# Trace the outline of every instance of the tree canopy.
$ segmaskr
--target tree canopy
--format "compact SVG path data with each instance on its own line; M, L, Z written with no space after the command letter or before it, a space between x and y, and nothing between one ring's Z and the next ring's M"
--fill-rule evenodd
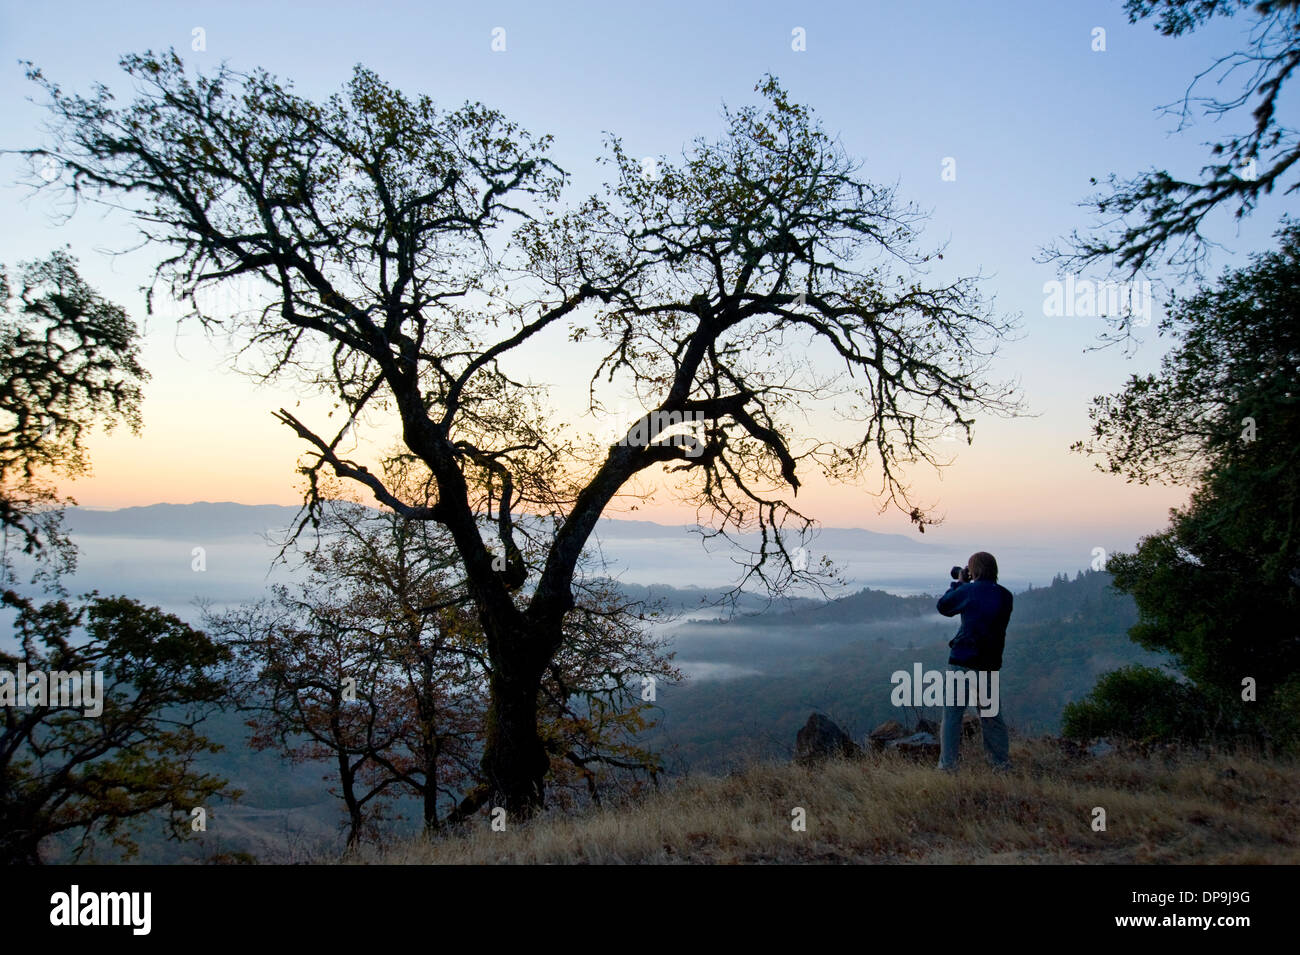
M1108 262L1131 276L1164 264L1185 278L1202 278L1210 249L1216 244L1203 228L1214 211L1229 208L1238 220L1251 214L1262 198L1277 191L1288 196L1300 190L1296 164L1300 157L1300 130L1287 124L1284 92L1300 64L1300 4L1295 0L1125 0L1130 23L1153 20L1160 33L1171 38L1187 35L1215 20L1249 12L1252 17L1245 47L1222 55L1191 81L1182 100L1163 109L1179 119L1179 131L1193 124L1197 112L1215 122L1237 117L1243 109L1251 112L1248 127L1210 144L1210 158L1196 177L1185 177L1157 167L1126 179L1113 173L1106 178L1106 190L1089 198L1085 204L1098 214L1098 227L1085 234L1073 233L1066 251L1050 250L1070 268Z
M149 376L139 362L139 333L123 308L104 299L79 276L74 257L60 249L43 260L23 263L15 283L0 266L0 455L0 522L7 542L11 533L20 539L23 552L48 559L58 573L72 568L76 553L61 531L59 508L69 502L56 492L51 477L74 477L89 469L85 443L90 430L97 424L109 429L122 422L136 432L140 426L141 385ZM10 572L7 546L3 556L6 575Z
M0 864L40 863L53 838L70 837L74 858L80 858L101 834L131 854L136 848L130 823L159 810L172 813L169 835L180 838L191 830L192 814L216 795L235 796L225 780L195 768L197 758L218 748L197 729L205 716L224 701L226 690L221 671L230 653L176 617L124 597L89 596L78 604L58 599L40 605L8 589L0 597L0 607L14 615L15 650L0 650L0 683L13 697L0 706ZM46 689L40 698L32 696L30 678L39 674ZM75 697L55 692L56 685L79 688Z
M1169 651L1216 717L1208 722L1216 732L1251 732L1287 745L1300 731L1300 536L1298 532L1300 449L1300 225L1288 222L1278 231L1279 248L1253 257L1250 267L1225 271L1219 281L1177 301L1160 328L1176 340L1157 375L1132 376L1123 391L1093 403L1093 440L1077 447L1105 456L1105 469L1138 481L1178 481L1194 488L1188 505L1172 510L1169 528L1142 539L1133 554L1114 554L1108 563L1117 587L1135 596L1140 616L1130 635L1146 648ZM1253 705L1242 697L1247 679L1254 682Z

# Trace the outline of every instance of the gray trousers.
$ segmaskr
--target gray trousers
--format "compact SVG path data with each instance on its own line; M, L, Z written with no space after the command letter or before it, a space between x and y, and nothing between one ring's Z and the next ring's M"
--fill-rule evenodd
M1008 729L1002 715L1002 707L1000 699L997 715L980 717L981 731L984 749L990 762L995 768L1010 769ZM966 706L945 706L940 735L940 751L939 769L955 770L958 763L962 729L962 721ZM950 669L969 672L969 668L950 663Z

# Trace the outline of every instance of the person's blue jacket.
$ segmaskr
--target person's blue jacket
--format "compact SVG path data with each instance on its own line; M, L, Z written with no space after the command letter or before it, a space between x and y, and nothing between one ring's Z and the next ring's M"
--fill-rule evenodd
M957 634L949 643L951 650L949 664L961 665L975 670L1000 670L1007 626L1012 612L1013 596L1010 591L995 582L976 579L964 584L954 581L938 601L937 609L940 614L950 617L961 614L961 624Z

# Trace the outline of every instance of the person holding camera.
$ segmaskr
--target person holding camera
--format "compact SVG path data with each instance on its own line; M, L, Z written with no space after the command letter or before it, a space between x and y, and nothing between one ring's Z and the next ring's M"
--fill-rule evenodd
M959 671L998 671L1001 667L1007 626L1012 612L1013 598L1011 592L997 583L998 568L995 558L987 552L977 552L970 557L966 567L952 567L953 582L937 602L938 613L950 617L960 614L961 624L956 635L950 642L949 666ZM998 769L1010 769L1008 733L1000 702L992 716L980 713L983 744L990 762ZM963 716L967 705L975 705L977 701L967 699L964 706L946 705L940 735L940 769L951 771L957 768Z

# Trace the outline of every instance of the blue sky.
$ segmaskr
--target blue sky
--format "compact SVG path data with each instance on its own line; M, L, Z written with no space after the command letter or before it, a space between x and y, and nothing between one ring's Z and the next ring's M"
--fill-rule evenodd
M224 4L144 3L0 5L0 148L39 144L41 116L18 60L31 59L63 87L84 90L95 80L126 92L116 63L121 53L174 46L194 68L261 66L293 82L299 93L320 98L340 88L358 61L409 94L428 93L444 106L480 99L533 131L555 136L554 158L573 175L572 199L598 187L603 133L616 132L632 155L677 154L695 136L721 133L720 106L756 102L753 87L764 73L774 73L795 99L811 106L875 181L898 184L900 195L931 212L924 237L947 246L945 266L959 273L981 272L1002 313L1022 316L1019 339L1004 346L994 376L1019 380L1031 418L983 421L941 480L919 471L914 480L963 536L990 529L1030 536L1092 534L1109 546L1129 546L1138 533L1157 529L1183 490L1132 487L1093 471L1090 461L1065 449L1086 433L1088 399L1119 387L1127 374L1156 367L1163 344L1150 339L1134 354L1086 351L1102 327L1097 319L1044 316L1043 283L1057 277L1053 267L1033 261L1043 246L1090 221L1078 203L1090 192L1089 177L1132 173L1156 165L1191 176L1209 156L1202 142L1223 133L1203 121L1181 133L1156 108L1179 99L1193 76L1239 42L1246 20L1218 22L1187 38L1162 38L1149 23L1129 27L1120 2L654 4ZM91 445L96 474L70 488L82 503L103 506L200 500L293 503L296 444L269 412L294 398L291 387L256 388L224 367L225 344L158 317L150 322L145 360L155 376L147 391L144 437L104 436ZM103 252L134 245L130 223L90 208L60 224L55 204L12 184L23 169L10 157L0 157L0 261L11 264L69 242L91 282L143 320L141 285L159 252L147 249L114 258ZM896 515L880 516L861 488L815 489L824 523L903 532L908 525ZM1274 199L1240 229L1224 214L1210 228L1234 253L1216 258L1216 270L1268 246L1282 203ZM556 358L556 401L576 400L583 355ZM661 520L681 516L667 497L661 508L638 515ZM940 179L945 156L956 160L956 181ZM1106 29L1106 51L1091 49L1096 26ZM505 51L492 51L493 29L505 29ZM795 29L805 30L806 50L791 49ZM206 50L192 50L195 28L202 29Z

